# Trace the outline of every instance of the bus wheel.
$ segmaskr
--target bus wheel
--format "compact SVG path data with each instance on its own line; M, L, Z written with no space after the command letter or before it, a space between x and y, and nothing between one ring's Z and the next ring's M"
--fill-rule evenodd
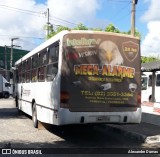
M9 93L7 92L4 93L4 98L9 98Z
M15 105L18 109L18 99L16 95L15 100Z
M15 104L18 111L18 115L21 115L22 113L21 109L20 111L20 106L18 102L18 97L16 95L15 100Z
M32 118L33 124L35 128L38 128L38 124L37 115L36 104L34 103L32 111Z

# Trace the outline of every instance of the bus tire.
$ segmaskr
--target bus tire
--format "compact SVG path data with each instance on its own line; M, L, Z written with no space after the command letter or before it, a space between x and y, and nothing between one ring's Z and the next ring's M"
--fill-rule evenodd
M4 93L4 98L9 98L9 93L7 92Z
M18 109L18 97L16 95L15 100L15 105Z
M18 102L18 97L16 95L15 100L15 105L17 109L18 113L18 115L21 115L22 113L21 109L20 111L20 106Z
M38 124L37 115L36 104L34 103L32 110L32 116L33 126L36 128L38 128Z

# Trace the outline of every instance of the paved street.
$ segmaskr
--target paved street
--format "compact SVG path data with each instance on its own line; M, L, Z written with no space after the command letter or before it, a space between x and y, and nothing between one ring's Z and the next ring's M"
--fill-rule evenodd
M114 148L127 148L127 150L137 148L149 148L153 146L158 149L159 144L155 145L151 144L145 144L141 141L131 137L130 135L126 135L118 131L113 129L113 127L106 125L99 125L94 127L88 126L74 126L58 127L50 125L45 125L45 129L34 129L31 118L22 114L18 114L17 110L14 106L14 102L13 99L0 99L0 124L1 122L0 128L1 132L0 137L0 147L3 148L9 145L13 148L79 148L82 152L82 148L91 148L87 150L90 151L96 148L113 148L119 152L122 150ZM103 152L103 150L99 149L100 150Z

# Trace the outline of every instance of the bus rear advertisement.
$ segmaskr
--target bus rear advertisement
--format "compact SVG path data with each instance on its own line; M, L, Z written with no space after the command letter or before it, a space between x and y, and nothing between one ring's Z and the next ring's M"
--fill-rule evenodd
M139 40L133 39L129 39L123 36L118 36L103 34L67 34L64 38L62 66L61 83L61 91L63 91L66 103L65 106L66 108L67 104L70 111L84 112L88 111L89 112L93 111L104 112L110 112L117 111L121 112L126 111L133 111L133 108L140 106L140 100L138 100L140 96L141 87L140 82L140 63L139 44ZM64 103L61 103L61 107L63 107Z

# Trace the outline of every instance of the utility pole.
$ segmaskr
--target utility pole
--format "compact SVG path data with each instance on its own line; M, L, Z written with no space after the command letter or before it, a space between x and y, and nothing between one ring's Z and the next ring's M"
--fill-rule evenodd
M14 45L13 45L13 41L18 39L20 38L11 38L11 48L10 61L10 72L12 72L13 58L13 46L16 46ZM12 84L13 83L13 79L10 78L10 83Z
M138 0L132 0L132 5L131 18L131 35L134 36L135 36L135 6L138 2Z
M5 76L7 79L8 80L7 67L7 54L6 56L7 52L7 46L5 45L4 58L4 63L6 72L5 70Z
M49 28L50 24L49 19L49 8L47 8L47 38L49 34Z
M12 71L13 58L13 48L14 44L13 46L13 41L18 39L20 38L11 38L11 49L10 62L10 70Z

